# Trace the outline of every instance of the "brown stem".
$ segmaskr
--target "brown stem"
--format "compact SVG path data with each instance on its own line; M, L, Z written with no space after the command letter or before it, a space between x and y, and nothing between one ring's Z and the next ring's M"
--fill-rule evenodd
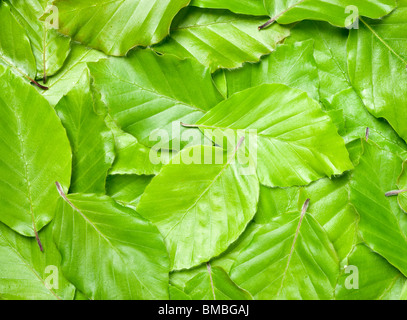
M273 18L267 21L267 22L257 28L260 30L263 30L264 29L270 25L275 22L276 18Z
M38 234L37 230L34 229L35 237L38 244L41 252L43 252L43 247Z
M385 195L386 197L395 196L405 192L407 192L407 189L403 189L405 190L393 190L385 193Z
M40 84L36 81L30 78L28 79L32 82L31 83L35 85L41 89L46 90L50 89L49 88Z
M365 140L368 141L370 132L369 126L368 128L367 126L365 136Z
M308 209L310 203L310 199L309 198L304 202L301 213L302 216L305 215L305 214Z
M180 121L181 126L191 128L197 128L200 126L193 124L188 124L181 122Z
M300 4L306 0L300 0L300 1L291 6L274 17L269 20L264 24L257 28L260 30L264 29L265 28L273 23L284 14L287 12Z

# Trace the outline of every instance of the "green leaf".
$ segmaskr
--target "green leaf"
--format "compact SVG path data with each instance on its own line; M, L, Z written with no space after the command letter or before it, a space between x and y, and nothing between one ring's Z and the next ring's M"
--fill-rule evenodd
M323 113L318 103L308 97L306 93L280 84L267 84L242 91L220 103L197 122L197 126L201 128L205 134L205 129L219 129L208 132L219 139L230 130L239 135L239 130L248 132L251 140L257 154L257 172L261 183L268 186L278 186L283 187L297 185L305 185L322 177L336 175L353 168L343 141L338 134L335 127L329 117Z
M58 103L60 99L70 91L79 80L85 69L87 68L86 63L99 61L101 59L106 57L104 54L96 50L90 49L80 45L73 43L71 51L62 68L56 75L48 79L47 83L48 91L41 90L41 94L54 106Z
M267 83L279 83L305 91L313 98L317 100L319 99L318 89L319 85L318 71L313 54L314 52L314 42L311 40L287 45L279 45L275 52L262 59L260 63L252 64L245 64L242 68L230 71L226 71L227 91L228 97L245 89Z
M46 0L28 0L24 1L14 0L8 0L12 13L27 32L36 61L36 67L38 78L44 79L56 73L62 66L70 51L70 39L57 33L57 31L49 26L47 22L43 22L38 19L46 12L48 1Z
M45 251L41 252L35 239L24 237L14 232L2 223L0 223L0 272L1 276L0 287L0 297L12 300L71 300L74 298L75 290L74 286L65 279L60 268L61 258L53 242L52 235L52 226L45 227L39 234Z
M164 55L160 56L149 50L134 50L126 59L118 58L111 58L95 63L88 64L94 79L94 87L100 92L102 101L108 108L110 115L123 130L135 136L139 142L147 146L167 149L172 148L179 150L180 139L188 134L183 130L177 135L180 121L190 123L199 119L205 111L216 105L222 98L212 81L209 71L196 61L191 59L181 60L173 55ZM176 141L170 147L168 143L173 137Z
M407 0L400 0L398 9L382 20L361 20L360 28L351 31L347 46L349 74L352 84L368 109L376 117L384 117L400 136L407 142L407 116L400 106L404 105L407 100L407 93L404 86L407 81L407 51L406 47L407 37L405 30L405 17L407 13Z
M383 119L378 119L370 114L361 100L354 90L349 88L332 96L331 103L326 102L327 109L332 110L342 110L344 119L344 127L338 132L344 139L346 143L363 138L365 138L367 128L369 128L368 137L383 148L392 152L397 153L407 158L407 146L403 139L401 139L389 124Z
M124 56L132 48L136 46L148 46L159 42L168 34L171 22L180 9L186 6L190 0L98 0L94 1L86 0L54 0L53 3L59 10L59 31L64 34L71 36L73 40L83 43L87 46L101 50L109 55Z
M191 297L184 293L182 290L175 286L170 284L169 286L169 290L170 300L192 300Z
M311 199L309 211L315 220L324 228L338 255L341 262L351 251L357 238L357 225L359 218L350 200L350 175L346 174L334 179L321 179L302 189L299 202L303 203L307 198Z
M285 213L290 212L296 212L303 204L303 200L300 204L300 193L301 189L299 187L283 188L272 188L262 185L260 188L260 195L259 199L258 210L253 221L258 224L266 224L276 217Z
M285 214L272 220L269 224L265 225L257 232L252 241L240 254L230 272L231 278L236 284L248 291L257 299L329 299L333 298L334 289L339 272L338 258L334 249L325 232L312 216L303 211L302 214L297 213Z
M139 143L135 137L121 130L112 118L108 115L105 120L112 131L115 139L115 148L116 156L112 167L109 172L112 175L156 175L160 170L163 164L165 164L169 162L171 156L171 152L163 150L154 150Z
M350 201L350 178L348 173L344 175L331 179L326 178L316 181L305 187L295 187L283 189L275 188L262 187L260 195L258 210L255 217L255 222L261 224L267 224L275 218L289 212L300 210L305 200L310 198L310 205L308 211L313 217L324 229L338 254L341 262L351 251L356 240L358 216Z
M0 152L1 156L0 165L0 195L1 221L22 235L33 237L46 225L53 219L58 199L58 194L55 189L54 184L56 180L60 181L65 191L69 189L71 170L71 150L66 133L60 121L48 103L35 89L20 78L13 75L10 70L5 70L0 67L0 125L1 131Z
M185 285L184 292L194 300L251 300L253 299L248 292L240 288L233 282L225 271L218 267L212 267L208 263L208 270L200 273L188 281Z
M237 239L254 215L256 210L259 188L257 176L245 174L243 166L235 159L235 155L227 155L221 148L206 146L196 146L182 151L172 159L150 183L141 198L137 209L139 213L156 225L165 238L171 262L171 269L176 270L193 267L207 261L225 251L229 245Z
M277 44L289 35L289 29L276 25L264 32L259 32L257 26L263 21L259 18L237 15L227 11L215 10L205 10L189 7L181 11L174 21L171 27L170 36L166 41L152 48L161 53L168 53L173 54L181 58L193 57L213 72L220 68L227 68L229 69L241 67L244 62L258 62L262 56L268 54L274 50Z
M351 187L351 201L360 216L359 228L362 236L368 246L381 255L405 275L407 275L407 217L403 211L399 208L396 197L386 197L384 193L396 189L395 185L402 166L402 161L400 157L368 143L364 143L364 153L360 159L360 163L355 169L352 176Z
M264 5L263 0L192 0L190 5L205 8L227 9L233 12L241 14L253 15L258 16L266 15L269 13L265 9Z
M29 80L35 79L36 73L36 63L34 55L32 51L30 41L25 30L11 13L9 5L3 2L0 5L0 30L3 30L0 33L0 64L12 67L17 74L26 78Z
M229 246L227 250L223 252L220 256L214 258L210 262L213 267L218 266L224 270L229 273L236 260L242 251L246 248L248 244L250 244L257 231L263 226L252 221L248 225L245 230L239 238L233 243ZM171 278L174 279L174 276Z
M319 89L322 101L326 100L335 94L351 86L347 71L346 43L348 38L349 30L335 27L325 22L311 21L303 21L291 29L291 36L287 39L286 44L294 44L300 41L308 41L312 40L314 44L314 55L320 80L320 87Z
M343 27L347 27L353 24L353 20L347 18L353 14L356 20L359 16L363 16L376 19L380 18L389 13L396 7L396 0L369 0L359 1L356 3L352 0L321 0L317 1L313 0L264 0L265 7L272 19L267 22L265 26L276 21L282 24L287 24L304 20L315 20L326 21L336 26Z
M60 100L55 109L65 128L72 147L73 159L73 163L70 193L105 193L105 184L107 173L113 163L114 157L114 141L112 133L105 123L104 118L95 113L94 108L94 103L90 89L90 81L88 71L86 70L74 88L65 96Z
M387 262L384 258L370 250L367 246L361 244L356 246L348 259L346 267L339 278L335 298L341 300L366 300L389 299L399 299L401 294L402 287L406 282L406 278L396 269Z
M136 208L141 196L144 192L145 189L150 182L153 176L122 175L110 175L107 177L106 188L106 193L118 202L129 207Z
M63 259L62 266L65 276L81 291L87 296L94 300L115 299L168 299L168 258L163 240L156 227L141 217L132 209L120 206L107 196L100 196L88 194L74 194L66 196L61 191L61 197L54 224L54 238Z
M287 43L314 39L314 54L320 78L320 89L321 99L324 103L327 110L332 111L343 112L343 119L340 123L342 126L339 131L340 135L344 138L346 143L364 137L366 132L366 128L369 127L369 135L377 144L394 152L405 153L406 148L405 144L385 121L377 119L370 114L362 101L357 94L350 81L347 70L346 44L348 37L348 30L333 27L326 23L313 21L305 21L298 24L292 31Z

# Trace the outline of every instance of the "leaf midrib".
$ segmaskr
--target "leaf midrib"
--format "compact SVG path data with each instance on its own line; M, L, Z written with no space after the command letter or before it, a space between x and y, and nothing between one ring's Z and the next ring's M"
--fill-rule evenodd
M107 237L84 215L66 196L67 195L61 195L62 197L74 211L78 212L87 223L88 224L92 227L93 227L97 234L102 237L118 256L119 256L126 268L128 270L133 274L140 284L142 284L145 289L150 293L153 298L154 296L153 292L150 291L149 286L144 283L132 269L127 267L126 261L119 250L115 247Z
M396 52L377 32L366 22L364 20L362 17L359 17L359 18L363 23L373 34L386 48L402 62L407 68L407 61Z
M200 112L206 113L207 111L204 110L194 105L186 103L182 101L180 101L175 98L170 97L164 94L160 93L155 90L143 87L142 86L138 84L125 79L120 78L120 77L113 73L110 73L114 78L121 82L124 82L128 84L132 85L138 88L143 91L149 92L159 97L164 99L173 101L176 104L183 105L192 109L194 109Z

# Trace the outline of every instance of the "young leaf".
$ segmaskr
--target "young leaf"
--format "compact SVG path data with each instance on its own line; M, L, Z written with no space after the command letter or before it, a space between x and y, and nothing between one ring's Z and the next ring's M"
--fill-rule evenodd
M15 0L9 0L11 11L16 18L26 31L31 44L36 61L37 77L46 81L47 77L51 76L57 72L62 66L70 51L70 39L61 35L46 22L39 21L39 19L45 12L48 6L48 0L27 0L23 1Z
M74 298L75 290L74 286L68 282L62 274L61 264L61 257L53 242L52 235L52 226L47 226L39 234L45 251L41 252L35 239L27 238L16 233L0 222L0 272L1 276L0 283L0 297L12 300L71 300Z
M134 136L123 131L119 128L109 114L105 120L107 124L112 131L115 139L115 150L116 156L113 165L108 174L115 175L156 175L160 170L163 164L168 163L171 156L171 152L163 150L154 150L141 144Z
M55 181L59 180L65 191L69 190L72 158L69 142L65 131L58 117L45 99L31 86L18 77L13 75L10 70L4 70L0 65L0 125L1 131L0 152L1 156L0 165L0 204L1 212L0 221L4 223L22 235L33 237L38 236L38 232L53 219L58 199L58 194L54 186Z
M233 282L225 271L218 267L212 267L209 263L206 270L198 274L187 282L184 288L184 292L194 300L251 300L253 299L248 292L240 288Z
M101 50L109 55L124 56L132 48L136 46L148 46L157 43L167 36L171 22L180 9L186 6L190 0L95 0L54 0L53 3L59 10L59 22L60 26L59 31L64 34L71 36L74 40L82 43L87 46Z
M114 157L114 141L112 133L104 122L104 118L95 113L94 108L94 103L90 87L90 82L88 70L86 70L74 88L65 96L60 100L55 109L65 128L72 147L73 159L73 163L70 193L105 193L105 184L107 173L113 163Z
M396 188L396 182L402 166L402 161L400 157L396 155L368 143L364 142L364 153L360 159L360 163L355 169L352 176L351 187L351 201L360 216L359 228L362 236L368 246L381 255L405 275L407 275L407 217L403 211L399 208L396 197L386 197L385 193Z
M301 214L297 213L285 214L272 220L269 224L265 225L257 232L252 241L240 254L230 272L231 278L236 284L248 291L257 299L332 299L339 270L338 260L336 253L323 228L316 222L314 218L303 210Z
M287 24L304 20L315 20L326 21L336 26L343 27L349 27L359 16L363 16L378 19L391 12L397 5L395 0L369 0L359 1L356 3L352 0L268 0L264 0L265 7L268 12L271 19L259 28L264 28L276 21L281 24ZM354 19L349 18L353 13Z
M192 300L191 297L184 293L182 290L175 286L170 284L169 287L169 292L170 300Z
M242 167L233 155L226 155L221 148L206 146L198 146L185 149L173 158L149 184L140 200L137 211L156 225L165 238L171 262L171 269L176 270L193 267L207 261L225 251L229 245L237 239L254 215L256 210L259 188L257 177L253 175L245 175ZM189 157L192 153L195 162L189 163ZM241 151L240 147L237 152Z
M318 90L319 86L318 69L313 55L314 51L314 41L310 40L308 41L300 42L290 45L279 45L273 53L262 59L260 63L252 64L245 64L242 68L234 70L226 71L225 74L227 85L227 93L229 98L233 94L248 88L267 83L279 83L305 91L313 98L319 100L319 95Z
M258 16L263 16L269 14L265 9L264 5L263 0L203 0L192 0L190 5L205 8L227 9L233 12L241 14L253 15Z
M170 32L170 37L164 42L152 48L160 53L171 53L181 58L194 57L201 63L213 72L220 68L227 68L229 69L241 67L244 62L258 62L262 56L268 54L274 50L277 44L289 35L289 29L276 25L264 32L260 32L257 28L262 19L246 16L236 15L226 11L214 10L205 10L189 7L182 10L173 22Z
M78 289L91 299L168 299L168 257L163 240L156 227L141 217L132 209L120 206L107 196L100 196L88 194L74 194L66 196L60 189L61 195L54 225L54 238L63 259L62 267L65 275Z
M237 134L239 130L247 131L252 140L257 138L257 172L261 183L268 186L278 186L283 187L297 185L305 185L322 177L338 174L353 168L343 141L329 117L323 113L318 103L307 96L305 92L290 88L281 84L267 84L245 90L220 103L197 122L196 126L205 132L205 129L217 129L210 132L218 139L231 130Z
M118 58L111 58L94 63L88 63L94 82L94 86L101 94L101 99L109 109L109 113L120 127L125 131L135 136L141 144L151 147L157 145L157 140L164 149L169 149L168 141L173 139L180 141L183 130L178 136L176 132L172 132L174 122L179 129L179 122L192 123L200 118L206 110L208 110L222 100L222 97L214 85L208 70L196 61L191 59L181 60L171 55L164 55L160 56L149 50L135 50L129 54L126 59ZM161 138L156 140L157 136Z
M350 201L350 175L346 174L334 179L321 179L302 189L299 199L300 204L308 198L312 200L309 208L309 212L318 223L324 228L338 255L341 262L351 251L357 238L357 224L359 219L355 210Z
M396 299L400 298L402 286L406 283L406 278L395 268L389 264L386 260L363 244L359 244L355 248L347 260L347 263L338 281L335 298L339 300L366 300L389 299Z
M142 194L147 186L152 180L153 176L148 176L140 175L142 176L132 175L108 175L106 183L106 193L111 197L117 201L117 202L135 209L136 208Z
M71 51L62 68L56 75L48 79L47 83L48 91L41 90L41 94L49 101L51 105L55 106L63 96L67 94L74 86L78 82L80 77L86 68L86 62L96 62L105 57L107 57L99 51L87 48L83 46L73 43Z
M328 99L333 95L351 86L347 71L346 43L348 38L349 30L335 27L326 22L310 21L304 21L299 23L291 29L291 34L285 43L291 45L299 42L312 40L314 45L314 55L320 80L320 85L319 89L322 101Z
M331 103L325 102L325 105L328 110L342 110L344 119L344 127L338 132L344 139L346 143L363 138L365 138L367 128L369 128L368 139L375 141L379 146L385 149L398 154L404 157L407 157L407 144L401 139L390 125L383 119L378 119L371 115L353 88L348 88L331 97Z
M407 142L407 114L401 110L407 99L407 92L404 87L407 82L407 51L406 47L407 39L405 24L405 17L407 13L407 0L400 0L398 9L382 20L373 20L362 19L359 29L351 31L347 46L349 74L352 84L368 109L376 117L384 117L400 136Z
M267 224L275 218L287 212L291 212L299 210L308 197L311 201L308 211L324 229L338 254L340 261L347 257L351 251L356 240L358 216L350 201L350 178L348 173L342 176L332 179L326 178L316 181L305 187L295 187L284 189L261 187L258 210L255 217L255 222L261 224Z
M0 1L0 30L2 30L0 33L0 64L12 67L13 71L29 80L35 80L36 74L36 63L34 55L31 48L31 45L26 32L16 19L11 13L9 4Z

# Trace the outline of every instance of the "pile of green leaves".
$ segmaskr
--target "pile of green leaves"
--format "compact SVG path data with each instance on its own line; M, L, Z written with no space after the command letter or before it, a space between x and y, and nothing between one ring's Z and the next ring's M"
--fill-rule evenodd
M406 160L407 156L407 0L85 0L0 0L0 299L407 299L407 183ZM245 137L256 138L256 169L250 174L242 174L236 154L248 151ZM204 136L204 128L218 129L216 139L244 134L231 157L212 137ZM224 160L195 163L185 161L190 153L200 153ZM350 8L357 9L359 18L349 22ZM169 135L158 142L151 138L163 131ZM151 161L151 152L159 150L160 162ZM197 137L186 142L180 136Z

